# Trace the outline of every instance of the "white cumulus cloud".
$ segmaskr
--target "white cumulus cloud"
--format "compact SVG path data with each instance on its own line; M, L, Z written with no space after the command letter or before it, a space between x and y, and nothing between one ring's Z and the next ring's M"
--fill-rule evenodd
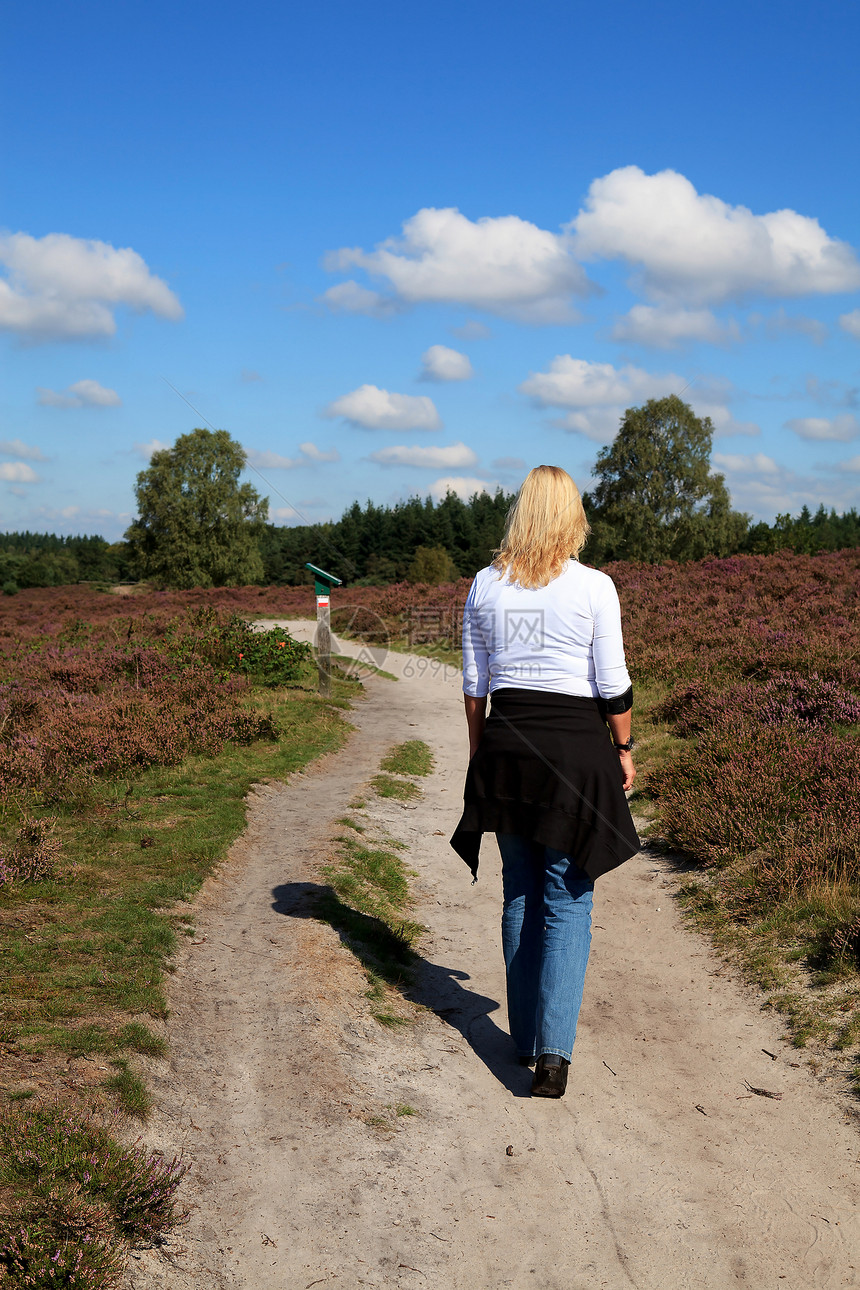
M122 400L115 390L103 386L95 380L83 379L69 386L66 391L58 392L40 386L37 391L39 405L63 408L100 407L121 406Z
M471 378L474 374L471 362L467 355L439 343L428 348L422 356L422 364L421 379L430 381L441 382L461 381Z
M355 265L374 277L386 280L397 298L404 303L433 302L455 303L533 322L569 322L575 317L570 306L570 296L587 294L590 288L584 270L571 256L567 238L512 215L471 220L455 208L423 208L403 224L400 238L389 238L369 252L359 248L343 248L326 256L325 265L331 271L343 271ZM343 300L357 300L354 283L343 283Z
M725 475L733 506L737 509L751 512L753 516L772 520L777 513L797 513L805 503L814 507L819 503L840 504L841 500L835 493L832 480L823 480L807 474L799 475L767 454L759 452L754 454L714 453L712 459L713 467Z
M839 323L840 327L855 338L860 339L860 307L848 313L839 316Z
M340 460L340 454L336 449L326 450L322 450L311 442L306 442L299 445L299 451L302 456L310 461L324 463L336 462Z
M412 429L435 430L441 427L441 420L432 399L426 396L413 396L390 392L371 384L366 384L332 402L325 411L328 417L342 417L353 425L371 429L406 430Z
M653 397L660 397L685 384L684 379L676 374L656 375L631 365L618 368L609 363L593 362L562 354L552 360L547 371L534 373L520 386L521 391L535 400L539 405L567 408L580 408L634 402Z
M146 443L136 443L133 450L143 459L149 461L155 453L172 447L173 445L154 438Z
M476 453L461 441L447 446L429 447L400 445L387 447L371 454L369 459L384 466L414 466L438 469L461 469L476 465L478 460Z
M132 514L128 512L115 512L106 508L85 508L78 505L68 505L63 507L41 506L31 511L29 523L40 528L49 524L52 530L60 532L97 532L109 537L118 538L127 527L132 518Z
M485 324L478 320L472 319L468 319L461 325L452 327L451 331L458 339L466 341L472 341L486 339L492 334L490 328Z
M291 458L270 450L252 450L247 450L247 458L249 465L261 470L268 469L291 469L307 463L300 458Z
M786 427L805 440L848 442L860 437L860 420L855 414L845 413L831 418L817 417L795 418L785 422Z
M709 309L691 309L637 305L615 323L612 333L612 339L660 349L673 349L692 342L704 342L721 345L740 340L740 331L735 321L720 322Z
M625 409L653 397L659 398L682 388L686 382L676 374L655 375L632 365L616 368L612 364L576 359L569 355L561 355L552 360L547 371L532 373L519 389L539 406L557 408L567 411L560 423L564 428L602 442L611 439L617 431L620 419Z
M757 474L765 476L781 476L786 469L778 464L775 459L763 453L759 452L752 454L727 454L717 453L713 455L712 461L721 471L748 474Z
M669 169L650 176L631 164L592 182L583 208L570 226L577 255L584 259L623 259L637 270L647 291L658 299L704 305L756 293L776 297L841 292L860 287L860 262L850 245L829 237L817 220L788 209L757 215L744 206L733 206L714 196L700 194L685 176Z
M838 379L831 379L823 380L815 376L807 376L804 385L804 390L807 397L820 406L835 407L857 408L860 404L860 387L850 385Z
M444 498L448 492L452 492L465 501L469 500L474 494L488 493L492 490L486 481L478 478L455 476L447 476L436 480L430 487L429 492L438 499Z
M0 453L19 458L43 462L48 460L39 448L35 446L28 445L18 438L13 440L0 440Z
M311 442L306 442L299 445L299 456L292 458L271 451L247 450L248 463L258 469L293 469L315 463L327 463L340 461L340 455L336 449L324 451Z
M56 339L82 340L113 335L116 330L115 309L124 305L138 312L148 310L172 321L184 317L179 300L162 279L152 274L142 257L130 248L116 248L107 243L56 233L39 238L20 233L0 235L0 262L7 275L0 278L0 327L33 341Z
M351 279L326 289L320 299L333 313L363 314L375 317L385 317L397 312L400 307L399 302L394 298L365 287Z
M751 326L763 326L766 335L770 338L778 338L784 335L796 335L805 336L816 344L821 344L828 338L829 332L827 326L819 320L803 315L789 314L781 307L768 317L758 313L751 314L748 320Z
M562 428L600 442L607 442L614 437L626 409L641 404L651 398L662 398L674 393L683 394L698 416L710 416L716 432L723 435L760 433L757 425L735 421L727 406L733 392L729 383L717 380L699 382L690 395L686 393L689 381L677 373L652 373L630 364L617 368L610 363L593 362L562 354L552 360L547 371L533 373L518 387L539 406L560 409L564 414L557 422Z
M761 434L761 427L755 422L737 420L726 403L715 401L713 395L700 396L695 394L685 394L684 399L692 404L697 417L709 417L713 425L715 437L723 438L731 436L757 436ZM730 399L731 393L727 392L725 397Z
M40 479L31 466L22 461L0 463L0 480L13 483L34 483Z

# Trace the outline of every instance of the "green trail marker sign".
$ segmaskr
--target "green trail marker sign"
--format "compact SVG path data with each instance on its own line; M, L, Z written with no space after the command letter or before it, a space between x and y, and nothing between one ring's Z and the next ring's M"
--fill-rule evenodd
M308 562L305 566L314 576L317 618L317 656L319 693L326 698L331 696L331 639L330 616L330 594L333 587L341 585L342 580Z

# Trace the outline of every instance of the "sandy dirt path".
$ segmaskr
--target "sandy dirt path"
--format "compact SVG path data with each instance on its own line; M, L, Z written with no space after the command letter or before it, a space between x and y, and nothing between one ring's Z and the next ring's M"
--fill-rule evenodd
M188 1185L191 1219L163 1248L132 1259L127 1290L245 1287L249 1290L376 1287L492 1290L628 1290L803 1290L860 1285L859 1136L845 1109L780 1039L781 1027L678 919L667 864L644 853L597 884L593 949L568 1093L560 1102L529 1098L530 1073L513 1063L505 1023L497 851L487 839L477 886L446 842L459 814L466 749L459 675L391 654L384 664L400 681L372 680L352 719L358 729L346 748L290 781L261 788L250 801L248 831L198 901L196 943L183 946L171 984L170 1060L152 1071L157 1107L146 1141L168 1152L183 1146L194 1163ZM373 820L410 847L420 919L428 925L415 996L425 1006L412 1027L390 1033L369 1017L363 974L334 931L309 915L333 826L392 744L417 736L431 744L437 761L420 803L406 807L363 794ZM779 1100L749 1094L744 1082L782 1094ZM416 1115L396 1117L396 1106L414 1107Z

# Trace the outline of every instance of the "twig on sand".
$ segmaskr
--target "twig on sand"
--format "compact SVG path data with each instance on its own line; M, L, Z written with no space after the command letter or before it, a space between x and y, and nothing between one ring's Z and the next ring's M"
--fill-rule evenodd
M700 1104L696 1104L695 1109L705 1116L707 1119L708 1114Z
M776 1061L778 1058L777 1054L775 1054L766 1049L762 1048L762 1052L769 1056L772 1060Z
M613 1075L617 1077L617 1074L604 1060L602 1064L606 1067L606 1069L610 1071Z
M762 1088L754 1087L744 1080L744 1084L751 1094L778 1100L782 1099L784 1093L780 1092L773 1092Z

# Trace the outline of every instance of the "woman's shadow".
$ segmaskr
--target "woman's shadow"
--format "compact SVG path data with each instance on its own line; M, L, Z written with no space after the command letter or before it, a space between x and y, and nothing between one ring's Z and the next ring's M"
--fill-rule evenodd
M406 942L380 920L354 910L340 899L331 887L309 882L281 884L272 890L274 911L289 917L313 919L330 925L367 970L383 979L406 999L427 1008L460 1034L499 1082L515 1096L529 1097L531 1073L518 1064L509 1035L492 1021L490 1014L500 1007L497 1001L474 992L460 984L471 978L461 970L434 963L411 950Z

